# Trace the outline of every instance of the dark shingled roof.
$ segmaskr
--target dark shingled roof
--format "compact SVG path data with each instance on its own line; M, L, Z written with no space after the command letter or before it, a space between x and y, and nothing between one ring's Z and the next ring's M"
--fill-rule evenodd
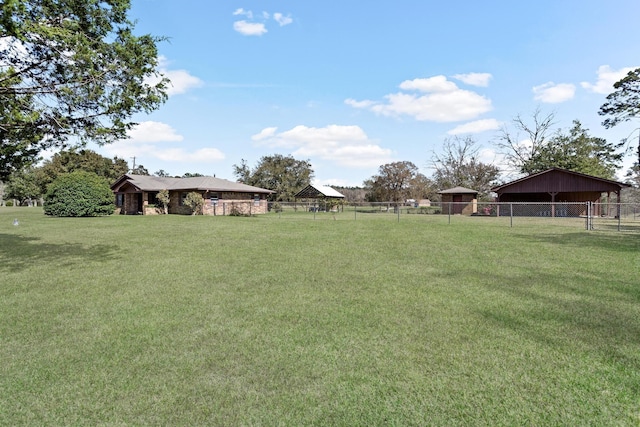
M274 193L274 191L210 176L182 178L149 176L141 175L127 174L118 179L111 187L113 191L117 191L124 183L128 183L134 186L138 191L185 190L194 190L220 192L261 193L266 194Z

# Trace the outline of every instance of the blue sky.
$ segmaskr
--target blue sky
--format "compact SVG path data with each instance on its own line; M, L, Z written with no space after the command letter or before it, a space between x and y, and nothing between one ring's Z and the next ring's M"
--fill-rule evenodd
M412 161L428 177L433 153L439 153L446 138L473 136L484 161L502 164L494 143L500 126L508 126L517 114L528 117L538 108L543 114L556 113L556 128L569 128L573 119L579 119L591 134L614 142L631 134L639 124L631 122L610 130L603 129L597 112L615 81L640 64L638 55L640 7L638 0L580 1L539 0L535 2L493 1L442 2L406 0L364 2L324 0L273 1L133 0L131 12L138 32L166 36L168 40L160 43L161 71L173 81L168 101L158 111L134 118L140 125L130 133L130 139L96 149L105 156L118 156L145 166L151 173L162 169L174 176L190 172L234 179L232 166L244 159L253 167L262 156L277 153L311 161L318 184L358 185L377 172L379 165L395 161Z

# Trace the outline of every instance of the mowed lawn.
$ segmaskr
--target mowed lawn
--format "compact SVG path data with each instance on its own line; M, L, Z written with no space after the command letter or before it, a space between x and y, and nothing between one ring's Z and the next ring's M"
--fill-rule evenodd
M640 425L640 235L589 231L579 227L497 225L496 218L468 218L449 225L445 216L408 216L401 221L373 215L367 219L314 221L269 217L118 216L74 219L45 217L39 208L0 208L0 425L340 425L347 426L396 425Z

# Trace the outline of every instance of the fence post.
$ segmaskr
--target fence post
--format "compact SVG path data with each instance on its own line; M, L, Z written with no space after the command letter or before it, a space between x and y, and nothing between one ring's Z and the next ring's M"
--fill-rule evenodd
M452 207L453 203L451 202L449 202L448 217L448 224L452 223L451 222L451 215Z
M617 212L618 222L617 231L621 231L621 204L619 203L617 203Z
M593 229L592 220L592 206L590 201L587 201L586 203L587 215L586 224L586 228L587 230L591 230Z
M510 203L510 226L512 229L513 225L513 203Z

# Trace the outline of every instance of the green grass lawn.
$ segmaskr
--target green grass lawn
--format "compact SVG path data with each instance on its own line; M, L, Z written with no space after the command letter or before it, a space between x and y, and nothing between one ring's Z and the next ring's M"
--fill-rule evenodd
M275 217L125 216L74 219L45 217L39 208L0 208L0 425L447 425L640 425L640 236L616 232L588 232L578 227L496 225L500 218L468 218L449 225L444 216L406 215L399 223L384 215L356 221L298 221Z

